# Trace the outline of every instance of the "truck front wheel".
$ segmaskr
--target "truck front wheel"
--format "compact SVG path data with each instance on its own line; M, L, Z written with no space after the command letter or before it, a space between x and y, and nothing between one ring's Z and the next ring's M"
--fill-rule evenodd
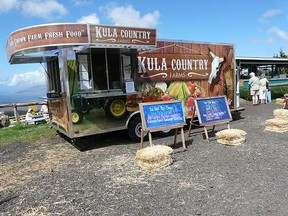
M128 134L131 139L132 140L136 142L140 142L141 140L141 131L142 127L141 120L140 116L138 116L130 120L130 122L128 126ZM148 133L146 132L144 132L144 140L147 140L148 138Z
M73 109L71 112L71 119L73 124L80 124L83 120L83 115L81 111Z
M108 99L105 104L104 107L105 113L107 117L114 119L121 119L125 117L128 113L127 109L126 108L125 99L119 98L115 99Z

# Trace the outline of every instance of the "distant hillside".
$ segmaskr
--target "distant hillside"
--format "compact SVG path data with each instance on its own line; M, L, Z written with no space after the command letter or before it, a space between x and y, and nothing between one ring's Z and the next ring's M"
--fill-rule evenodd
M40 99L41 97L45 97L46 95L46 86L40 85L36 86L35 86L24 89L20 91L18 90L14 92L13 91L9 92L0 93L0 104L10 103L27 102L32 101L36 101Z

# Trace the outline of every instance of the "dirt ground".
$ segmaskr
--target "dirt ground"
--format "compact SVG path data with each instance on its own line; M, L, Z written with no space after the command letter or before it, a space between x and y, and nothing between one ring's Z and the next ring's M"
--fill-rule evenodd
M187 130L185 130L186 143L188 150L184 152L173 154L173 164L165 168L153 171L145 171L138 167L135 155L139 144L131 143L125 131L92 137L81 142L82 152L77 148L55 133L55 137L44 137L34 143L16 142L0 147L0 215L120 215L224 215L235 216L272 215L283 216L288 214L287 202L288 198L288 150L287 133L276 133L265 131L265 120L274 118L273 112L280 105L271 104L252 106L247 103L241 114L240 118L230 123L231 128L243 129L247 134L245 143L237 146L229 146L218 144L216 140L208 142L204 139L203 128L195 128L191 137L187 137ZM172 144L173 136L165 138L153 139L154 144ZM216 131L224 128L216 125Z

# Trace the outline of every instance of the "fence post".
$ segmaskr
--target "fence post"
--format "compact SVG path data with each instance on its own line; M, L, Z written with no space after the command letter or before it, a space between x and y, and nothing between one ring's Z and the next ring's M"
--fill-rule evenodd
M20 122L19 114L17 110L17 105L15 104L12 105L13 108L15 119L18 125Z

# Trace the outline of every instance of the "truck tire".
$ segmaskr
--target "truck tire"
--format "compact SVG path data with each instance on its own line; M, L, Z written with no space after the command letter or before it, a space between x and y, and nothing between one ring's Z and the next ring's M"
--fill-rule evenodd
M128 112L126 108L126 102L124 98L113 98L115 99L110 99L106 100L104 107L104 110L107 117L113 119L123 119L126 115L127 117Z
M78 124L82 123L83 119L83 115L81 111L73 109L71 112L71 119L73 124Z
M141 133L142 125L140 116L138 116L130 120L128 127L128 134L131 140L135 141L136 142L140 142L141 140ZM148 133L146 132L144 132L144 140L147 140L148 138Z

